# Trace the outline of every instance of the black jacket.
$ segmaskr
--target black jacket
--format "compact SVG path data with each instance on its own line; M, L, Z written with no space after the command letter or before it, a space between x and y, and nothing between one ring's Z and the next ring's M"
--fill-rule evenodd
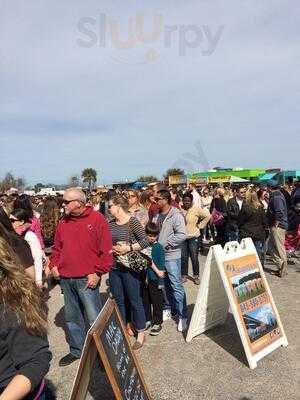
M273 226L275 222L278 222L280 228L287 230L288 226L287 207L285 197L278 189L270 194L269 202L268 207L267 214L267 218L269 226Z
M241 239L249 237L254 241L260 241L264 242L266 238L266 233L268 226L265 212L263 207L256 209L244 203L242 209L240 212L238 218L239 235Z
M223 214L226 219L227 215L227 207L226 202L224 198L219 198L217 197L212 200L210 208L210 212L211 214L214 208Z
M48 341L46 337L40 337L31 335L23 328L18 324L14 316L9 314L4 316L2 309L0 305L0 394L13 378L19 374L23 375L29 379L31 383L32 391L30 395L25 398L28 399L34 398L34 392L37 391L42 380L48 371L51 358Z
M231 230L235 231L238 227L238 218L240 213L240 209L236 199L235 197L231 198L230 198L227 203L227 214L228 216L226 228L229 230Z

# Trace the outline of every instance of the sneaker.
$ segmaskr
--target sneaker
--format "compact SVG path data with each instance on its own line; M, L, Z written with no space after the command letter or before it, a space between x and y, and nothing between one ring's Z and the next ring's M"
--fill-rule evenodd
M185 318L179 318L178 325L177 329L178 329L179 332L182 332L186 330L187 328L187 319Z
M60 359L59 364L60 368L61 367L67 366L71 364L80 358L81 357L74 356L74 355L70 353Z
M172 319L171 310L167 309L165 310L163 310L163 321L171 320Z
M182 275L182 283L186 283L187 281L187 276L186 275Z
M194 276L194 282L196 285L200 285L200 281L199 276Z
M153 326L150 332L151 337L152 336L156 336L159 335L160 331L161 333L162 327L163 326L156 324L154 325Z
M145 331L148 330L151 326L152 325L151 321L146 321L145 327Z

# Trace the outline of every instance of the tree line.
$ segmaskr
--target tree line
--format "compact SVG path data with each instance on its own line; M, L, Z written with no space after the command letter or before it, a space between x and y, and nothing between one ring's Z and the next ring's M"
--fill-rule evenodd
M97 179L97 171L93 168L85 168L81 173L81 175L77 174L72 175L68 181L67 185L59 185L63 188L67 186L68 187L75 187L83 185L90 191L94 189L96 185ZM31 187L26 187L26 180L22 177L15 177L11 172L7 172L5 176L2 181L0 179L0 192L5 192L11 188L15 188L22 192L24 189L28 189ZM137 181L146 182L144 183L156 182L160 180L156 176L152 175L142 175L137 178ZM177 168L169 168L164 175L164 178L167 178L172 175L181 175L181 176L185 174L184 170ZM38 183L34 186L34 190L37 192L44 187L58 186L53 184L48 184Z

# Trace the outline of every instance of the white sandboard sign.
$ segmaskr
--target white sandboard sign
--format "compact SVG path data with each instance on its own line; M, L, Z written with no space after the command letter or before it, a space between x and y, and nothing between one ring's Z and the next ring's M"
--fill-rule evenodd
M225 322L229 307L235 319L248 362L251 369L256 368L258 361L277 348L288 344L276 306L254 245L251 239L245 239L241 243L235 242L227 243L224 249L219 245L211 247L205 266L201 283L186 340L190 342L192 338L215 326Z

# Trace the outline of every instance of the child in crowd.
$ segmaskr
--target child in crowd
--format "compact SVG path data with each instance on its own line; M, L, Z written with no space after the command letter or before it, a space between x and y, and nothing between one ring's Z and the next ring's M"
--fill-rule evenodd
M151 250L152 266L146 270L145 284L143 290L143 299L146 317L146 321L152 321L152 327L150 331L150 335L155 336L159 334L162 329L163 315L163 296L162 289L164 285L165 263L165 256L163 247L157 242L159 230L155 223L149 222L145 228L149 243L151 244Z

